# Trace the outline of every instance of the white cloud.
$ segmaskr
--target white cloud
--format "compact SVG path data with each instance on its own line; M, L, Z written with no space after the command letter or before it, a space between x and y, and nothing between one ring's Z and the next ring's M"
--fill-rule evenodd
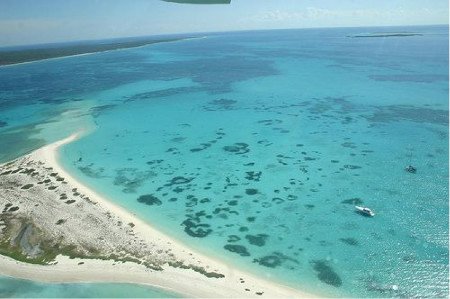
M315 7L308 7L304 9L295 11L280 10L266 11L261 11L253 15L241 20L242 25L255 25L260 24L268 26L273 25L292 27L313 26L353 26L376 25L390 25L413 24L439 24L446 23L448 19L448 11L424 9L419 10L407 9L400 7L387 10L373 9L339 10L333 10Z

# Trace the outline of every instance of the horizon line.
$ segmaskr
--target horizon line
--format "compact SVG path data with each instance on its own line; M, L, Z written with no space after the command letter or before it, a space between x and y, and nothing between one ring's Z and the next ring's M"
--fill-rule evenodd
M20 47L29 47L38 46L55 45L68 43L72 43L79 44L100 41L111 41L125 39L139 39L162 37L177 36L193 34L214 34L223 33L244 32L263 31L286 30L296 30L319 29L328 29L351 28L375 28L398 27L421 27L444 26L449 26L449 24L424 24L420 25L414 24L407 25L374 25L352 26L336 26L332 27L326 26L309 27L289 28L276 28L254 29L242 29L230 30L208 31L183 32L175 33L140 35L115 37L95 38L54 41L45 42L28 44L13 44L4 46L0 46L0 50L11 48Z

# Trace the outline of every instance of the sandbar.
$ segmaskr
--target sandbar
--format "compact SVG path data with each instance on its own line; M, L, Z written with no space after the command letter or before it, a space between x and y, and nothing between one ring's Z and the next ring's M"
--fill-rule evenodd
M316 296L256 276L240 270L233 266L195 251L187 245L162 233L131 213L84 185L63 168L58 161L59 150L62 146L79 138L82 132L48 145L8 163L0 165L0 209L4 209L0 215L0 239L4 244L5 240L19 248L23 245L30 255L36 254L33 264L0 254L0 274L20 278L52 283L69 282L113 282L142 284L164 289L188 297L225 297L308 298ZM43 250L36 238L60 248L66 255L59 254L52 258L50 254L45 261L39 255Z

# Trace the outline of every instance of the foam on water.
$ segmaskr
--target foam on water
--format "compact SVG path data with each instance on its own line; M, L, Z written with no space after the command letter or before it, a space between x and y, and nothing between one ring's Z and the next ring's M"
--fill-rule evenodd
M57 82L39 92L34 105L54 104L53 113L71 103L91 116L97 130L63 149L62 163L87 184L167 233L199 249L266 277L309 291L332 295L375 296L445 296L448 292L448 33L445 27L419 27L406 30L425 33L421 36L356 39L346 37L363 29L331 29L274 31L220 34L201 39L139 48L42 63L42 68L64 70ZM34 76L39 70L38 64L0 70L19 77L25 69ZM354 204L367 205L377 213L373 219L354 213ZM43 78L35 78L16 96L33 95ZM8 78L9 89L3 91L9 106L15 106L13 85ZM4 109L1 115L8 123L18 112L5 117L13 108ZM49 141L55 135L46 127L41 135ZM403 168L411 163L419 170L414 175ZM85 123L85 116L77 115L78 123ZM33 106L21 105L25 111L32 111Z

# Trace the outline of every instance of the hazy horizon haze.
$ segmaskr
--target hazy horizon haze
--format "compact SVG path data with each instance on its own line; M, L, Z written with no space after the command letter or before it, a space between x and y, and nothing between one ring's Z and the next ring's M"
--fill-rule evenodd
M234 0L228 5L202 5L180 4L154 0L136 0L132 2L121 0L106 1L70 0L65 1L45 0L40 1L24 0L17 1L7 0L0 0L2 8L0 12L0 47L10 46L130 37L192 33L277 29L290 29L336 27L357 27L427 25L448 25L448 2L440 0L425 1L419 0L372 1L363 3L347 0L337 3L331 0L309 1L287 0L276 1Z

